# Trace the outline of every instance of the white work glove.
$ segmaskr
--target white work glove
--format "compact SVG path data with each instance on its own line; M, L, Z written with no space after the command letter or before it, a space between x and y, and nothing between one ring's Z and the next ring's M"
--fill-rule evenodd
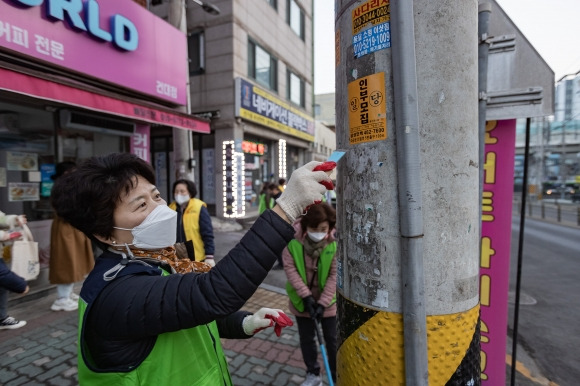
M292 223L303 213L304 209L313 204L321 201L321 196L326 192L327 188L333 189L332 181L326 171L332 170L337 164L333 162L328 162L324 163L315 161L312 161L307 164L297 169L293 172L283 193L276 201L277 205L283 210L290 221ZM322 167L324 171L312 171L317 167Z
M215 265L214 255L206 255L205 258L204 262L208 264L212 267L216 266Z
M246 316L243 320L242 325L244 332L248 335L252 335L266 328L273 326L276 334L279 338L283 327L292 326L293 322L283 311L279 309L262 308L255 313L256 314Z

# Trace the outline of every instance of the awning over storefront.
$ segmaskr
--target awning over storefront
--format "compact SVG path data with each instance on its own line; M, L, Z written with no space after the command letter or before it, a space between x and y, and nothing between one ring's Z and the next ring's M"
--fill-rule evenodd
M201 133L210 133L210 122L163 107L154 107L144 103L138 103L89 91L11 70L0 67L0 91L7 91L44 100L68 105L148 123L169 126Z

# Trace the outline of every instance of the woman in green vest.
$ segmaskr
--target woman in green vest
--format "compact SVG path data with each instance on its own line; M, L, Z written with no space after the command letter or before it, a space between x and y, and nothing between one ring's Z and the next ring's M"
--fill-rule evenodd
M212 266L215 266L214 257L214 251L215 247L214 240L213 227L206 203L199 199L195 198L197 194L197 189L194 182L184 179L180 179L174 182L173 187L174 202L169 205L170 208L177 211L177 243L192 242L196 261L204 261Z
M296 317L300 338L300 343L303 357L307 370L306 379L302 386L322 385L317 351L316 326L317 321L321 323L332 377L336 381L336 300L335 296L336 288L336 242L334 237L336 220L336 212L331 206L325 203L321 203L310 206L306 214L298 219L294 225L296 230L295 238L282 253L284 268L288 278L286 289L290 299L289 304L289 309Z
M291 181L275 207L260 216L235 247L211 269L206 263L177 258L174 245L176 240L176 212L168 207L155 185L155 173L152 166L135 155L127 153L112 153L107 155L89 158L74 171L58 179L51 192L51 203L57 215L95 241L104 252L97 258L95 266L84 282L79 298L78 369L79 384L85 386L148 386L153 385L194 386L233 385L219 338L249 338L262 329L271 326L280 337L282 327L291 325L291 321L281 310L262 308L254 314L239 310L254 293L294 234L293 221L325 191L324 183L331 187L327 173L312 169L326 165L313 161L294 171Z

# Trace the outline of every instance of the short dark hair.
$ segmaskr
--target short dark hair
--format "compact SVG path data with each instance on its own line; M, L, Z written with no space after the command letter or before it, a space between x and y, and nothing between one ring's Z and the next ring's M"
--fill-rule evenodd
M281 178L278 180L278 184L280 185L284 185L286 183L286 179L285 178Z
M74 170L77 167L75 162L69 161L65 161L57 164L55 168L55 174L52 175L51 178L54 181L59 178L63 175Z
M74 171L64 175L56 180L51 193L51 203L57 215L81 231L91 239L95 240L94 235L98 235L106 238L111 237L114 224L114 213L123 193L127 194L135 187L136 179L139 175L152 184L155 184L155 174L152 166L145 161L133 154L125 153L114 153L103 156L91 157L84 162Z
M172 193L175 194L175 190L177 185L180 184L185 184L189 193L191 199L197 195L197 189L195 184L193 181L185 179L177 179L173 184L172 189Z
M306 232L307 227L315 228L321 223L325 221L329 221L329 228L330 230L334 229L336 222L336 210L326 203L320 203L318 204L314 204L309 207L306 214L300 218L300 225L303 232Z

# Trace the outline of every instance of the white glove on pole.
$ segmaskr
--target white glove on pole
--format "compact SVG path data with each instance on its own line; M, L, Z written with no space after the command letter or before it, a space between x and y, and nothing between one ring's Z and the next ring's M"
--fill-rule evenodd
M292 174L283 193L276 201L277 205L283 210L290 221L292 223L303 213L304 209L316 201L320 201L322 196L326 191L326 187L319 182L326 181L333 184L328 174L323 171L312 171L317 166L322 165L322 162L312 161L295 170Z
M252 335L270 326L274 326L276 335L279 336L283 327L292 326L293 322L283 311L279 309L262 308L255 313L256 314L246 316L243 320L242 325L244 332L248 335Z

